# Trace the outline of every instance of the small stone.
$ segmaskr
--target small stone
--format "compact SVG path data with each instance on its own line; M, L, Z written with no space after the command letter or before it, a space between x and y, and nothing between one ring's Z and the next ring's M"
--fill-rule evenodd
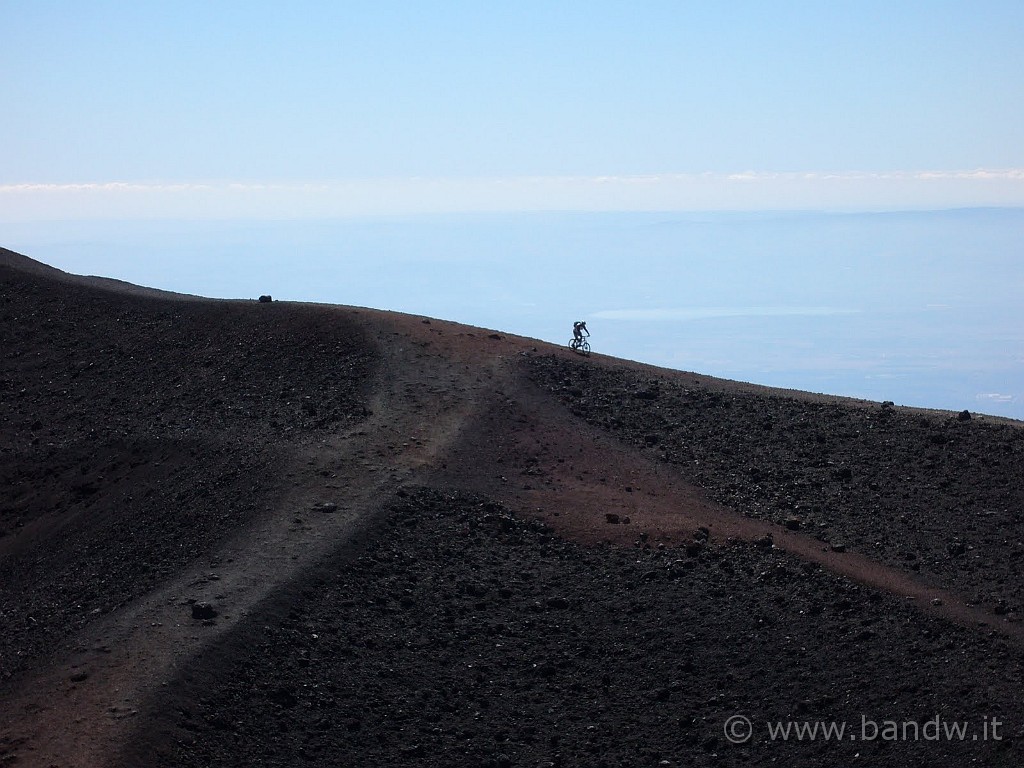
M620 516L615 513L606 513L605 516L606 522L609 524L620 524Z
M548 607L556 609L565 609L569 607L569 602L565 597L557 596L546 599L546 603Z
M841 543L833 543L830 547L832 551L838 553L842 553L846 552L846 548L845 544Z
M210 604L205 602L200 602L192 605L191 608L191 614L193 619L200 620L210 620L216 617L218 614L217 610Z
M325 502L317 506L317 509L323 513L333 513L337 511L337 504L330 502Z
M272 296L270 295L263 295L259 296L259 302L262 303L269 303L273 301Z
M268 699L272 702L286 709L291 709L297 705L298 700L290 688L282 686L274 690L268 695Z
M70 677L71 682L82 682L88 678L88 673L83 671L74 673Z
M786 518L784 522L786 529L791 530L799 530L802 525L802 521L799 517L791 516Z
M959 421L970 421L972 418L971 413L966 409L959 413L957 417Z
M486 596L490 589L483 583L470 581L467 581L462 584L463 591L470 596L479 597Z

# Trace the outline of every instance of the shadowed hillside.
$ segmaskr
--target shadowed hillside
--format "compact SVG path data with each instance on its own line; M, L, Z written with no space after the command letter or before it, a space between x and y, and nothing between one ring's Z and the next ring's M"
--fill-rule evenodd
M768 389L554 348L545 343L432 319L348 307L199 299L67 274L0 250L0 714L0 764L108 766L403 765L443 766L836 765L860 758L883 765L1019 765L1024 734L1020 567L1024 549L1024 433L1016 423ZM769 723L803 721L848 724L841 738L772 739ZM966 723L965 738L921 738L920 725ZM877 731L887 720L917 725L918 738Z

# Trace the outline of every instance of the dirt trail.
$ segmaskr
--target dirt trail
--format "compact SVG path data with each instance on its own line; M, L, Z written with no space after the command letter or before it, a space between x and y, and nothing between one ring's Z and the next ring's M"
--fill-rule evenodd
M150 691L170 680L178 669L228 632L262 600L358 531L360 522L380 509L404 483L417 483L421 470L442 455L473 407L479 388L458 368L430 355L377 316L367 329L376 335L383 353L369 419L356 427L304 445L281 471L281 482L291 486L278 508L232 538L208 563L199 563L145 598L86 628L45 670L20 684L21 695L5 703L6 718L0 729L19 750L19 765L105 765ZM192 619L192 603L208 603L218 612L215 620ZM322 510L325 502L335 506L329 513Z

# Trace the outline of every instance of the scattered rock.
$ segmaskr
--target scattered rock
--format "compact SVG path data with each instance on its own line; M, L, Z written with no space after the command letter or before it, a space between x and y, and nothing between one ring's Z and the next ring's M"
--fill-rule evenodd
M606 513L605 516L606 522L609 524L614 524L616 525L620 523L620 516L615 513Z
M801 518L794 516L790 516L785 519L784 524L785 528L789 530L799 530L802 526L802 522Z
M218 615L218 611L210 604L206 602L197 602L191 606L191 615L194 620L210 620L214 618Z
M971 413L966 409L959 413L957 417L959 421L971 421L972 417Z
M486 585L479 582L471 581L463 582L462 589L466 594L475 597L482 597L488 595L489 589Z
M87 482L76 483L72 485L71 490L73 495L77 497L86 497L91 496L99 492L100 489L96 482L86 481Z
M298 700L290 688L284 687L279 687L272 691L267 698L272 702L286 709L290 709L296 706Z
M263 295L259 296L259 302L262 303L269 303L273 301L272 296L270 295Z
M956 540L947 544L947 553L952 557L956 558L966 556L967 548L964 542Z
M82 682L86 680L89 676L87 672L83 671L78 672L74 673L69 677L72 682Z
M317 505L313 508L323 513L332 513L336 512L338 508L336 503L330 502L324 502Z

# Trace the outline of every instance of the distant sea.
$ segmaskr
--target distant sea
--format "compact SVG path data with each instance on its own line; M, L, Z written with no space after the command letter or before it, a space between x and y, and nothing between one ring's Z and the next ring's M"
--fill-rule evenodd
M763 384L935 408L1024 418L1024 209L963 209L896 213L620 213L480 214L295 221L88 221L0 224L0 245L71 272L113 277L144 285L215 297L254 297L267 292L279 299L369 306L449 319L561 343L568 341L573 320L587 319L594 351L663 366Z

